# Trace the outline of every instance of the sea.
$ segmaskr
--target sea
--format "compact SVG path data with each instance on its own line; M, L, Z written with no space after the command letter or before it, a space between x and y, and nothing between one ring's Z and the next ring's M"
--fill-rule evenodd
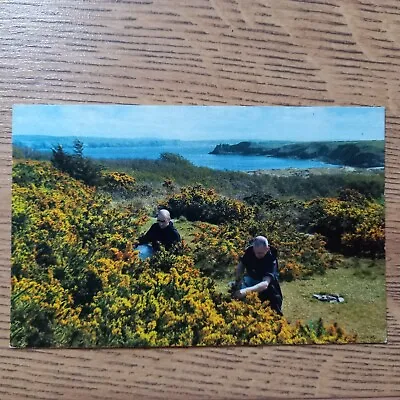
M336 168L341 166L329 164L316 160L305 160L262 156L226 155L220 155L208 154L214 149L217 144L230 142L215 141L213 140L192 141L170 140L141 140L133 144L121 143L120 147L117 142L113 142L111 146L100 142L94 143L90 143L84 147L84 156L99 160L104 159L158 159L162 153L173 153L178 154L196 166L209 168L218 170L239 171L252 171L261 170L284 169ZM13 144L31 148L34 150L44 152L50 152L52 147L57 143L57 138L53 138L53 142L39 140L35 140L29 137L19 136L13 139ZM62 146L67 153L72 152L72 145L67 143ZM236 141L229 144L239 143Z

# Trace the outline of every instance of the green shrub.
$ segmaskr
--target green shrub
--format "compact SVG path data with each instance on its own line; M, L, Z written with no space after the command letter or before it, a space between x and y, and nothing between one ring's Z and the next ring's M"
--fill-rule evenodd
M191 221L202 221L217 224L229 221L234 221L239 222L253 217L254 213L254 209L246 205L242 202L219 195L214 189L207 189L200 185L182 187L180 192L171 196L165 203L159 205L168 208L173 216L178 217L182 215Z

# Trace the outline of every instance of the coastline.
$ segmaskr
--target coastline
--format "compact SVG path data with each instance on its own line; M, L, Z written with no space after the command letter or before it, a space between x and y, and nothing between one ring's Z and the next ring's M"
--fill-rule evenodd
M299 168L272 169L262 169L246 171L249 175L268 175L280 177L291 177L295 176L303 178L307 178L312 175L330 175L348 173L359 173L357 174L366 173L375 174L384 171L384 167L366 168L358 168L346 166L342 166L338 167L333 167L311 168L307 168L303 169Z

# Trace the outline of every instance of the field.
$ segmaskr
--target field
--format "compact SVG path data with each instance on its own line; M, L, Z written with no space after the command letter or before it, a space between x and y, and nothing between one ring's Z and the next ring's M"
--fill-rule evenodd
M386 342L386 304L385 281L385 266L383 261L355 260L350 259L347 266L343 268L328 270L324 276L314 276L307 280L295 282L286 282L281 286L285 297L285 316L291 321L298 319L315 321L320 317L329 323L336 322L351 332L356 332L358 336L358 342ZM337 293L344 297L346 303L336 304L329 304L312 298L313 293Z

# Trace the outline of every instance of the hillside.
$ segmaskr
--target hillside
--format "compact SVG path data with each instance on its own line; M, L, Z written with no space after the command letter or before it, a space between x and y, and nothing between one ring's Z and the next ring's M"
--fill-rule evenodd
M272 147L269 143L267 144L248 142L242 142L233 145L225 144L218 144L210 154L227 154L256 155L283 158L312 159L318 160L332 164L337 164L361 168L384 167L384 140L380 141L360 141L338 142L311 142L291 143L276 147Z
M148 347L328 343L354 342L358 336L334 322L326 324L322 319L291 322L262 303L254 292L241 301L217 290L216 279L231 278L241 253L254 235L253 231L271 231L268 238L280 248L280 280L291 281L315 275L320 276L333 267L341 267L341 259L327 250L321 237L300 232L288 221L283 221L281 208L296 207L295 203L269 202L268 219L257 212L257 207L221 195L214 189L206 189L200 185L182 188L167 195L164 202L175 216L179 218L178 226L185 241L169 252L161 250L145 261L141 259L134 245L150 216L130 202L112 200L111 193L121 188L128 176L110 170L102 187L89 186L54 167L51 163L27 160L13 164L12 233L12 277L10 342L15 347ZM382 232L382 216L378 222L374 203L364 199L361 211L356 204L351 210L363 223L367 217L374 231ZM310 204L312 212L323 213L325 204ZM348 232L348 245L355 236ZM372 242L368 236L367 245L370 252ZM357 248L366 247L358 239ZM338 200L336 206L345 202L348 210L347 201ZM325 312L324 319L333 319ZM131 177L130 183L134 186L136 181ZM268 226L277 227L274 233Z

